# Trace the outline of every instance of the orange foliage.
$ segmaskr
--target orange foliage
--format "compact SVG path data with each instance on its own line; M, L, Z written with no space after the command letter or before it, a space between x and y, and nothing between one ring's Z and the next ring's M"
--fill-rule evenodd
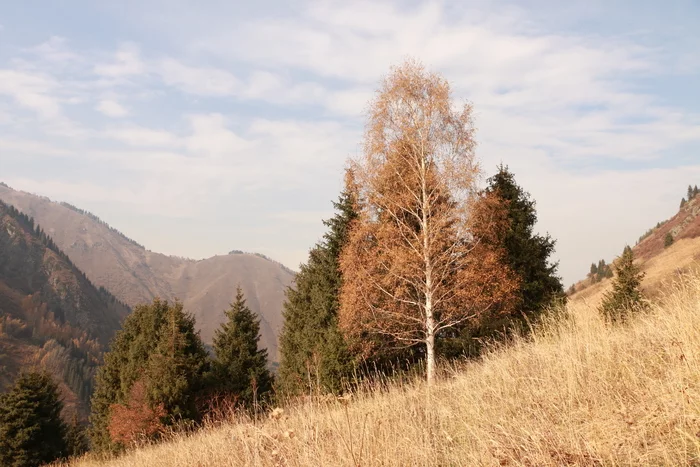
M440 76L428 73L418 64L409 62L394 70L385 81L379 94L370 109L370 117L365 139L364 157L352 167L356 182L358 219L354 224L340 260L344 281L341 293L340 326L352 341L368 332L387 336L395 342L408 345L425 343L427 351L428 380L432 379L434 368L434 341L436 334L442 330L481 316L497 302L507 301L517 286L508 268L502 265L502 254L480 238L504 228L492 203L475 204L475 181L479 173L473 150L474 146L471 107L467 105L458 113L451 108L449 84ZM476 216L492 215L491 230L472 229Z
M108 430L113 441L129 445L139 440L156 436L163 432L164 426L161 420L166 414L162 404L152 408L148 402L144 383L139 380L133 384L127 404L111 404L110 409L111 416Z

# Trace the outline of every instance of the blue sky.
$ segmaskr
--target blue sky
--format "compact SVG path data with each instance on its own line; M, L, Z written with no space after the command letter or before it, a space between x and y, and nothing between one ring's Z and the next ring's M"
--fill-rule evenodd
M479 154L485 177L501 162L508 164L538 203L539 230L555 236L560 269L567 284L583 276L594 259L611 259L652 225L674 213L688 183L700 184L700 5L697 1L578 2L533 1L415 2L197 2L148 0L113 2L74 1L52 2L0 0L0 179L13 187L70 202L93 212L151 250L199 259L235 249L263 252L295 269L323 232L322 219L332 214L330 202L338 196L344 163L360 151L365 107L383 75L409 55L450 80L456 100L474 103Z

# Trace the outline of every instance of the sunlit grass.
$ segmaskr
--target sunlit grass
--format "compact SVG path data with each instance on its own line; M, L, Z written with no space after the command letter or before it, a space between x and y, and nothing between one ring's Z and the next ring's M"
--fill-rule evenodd
M392 386L389 391L364 391L347 400L317 398L288 408L263 422L229 421L188 436L180 436L165 444L142 447L114 460L100 462L88 458L75 462L75 466L303 466L407 466L411 465L458 466L664 465L668 466L699 465L700 453L700 276L683 276L646 312L625 325L610 326L601 319L593 307L578 300L541 327L532 339L518 339L506 348L493 351L482 360L444 369L440 382L430 390L421 382Z

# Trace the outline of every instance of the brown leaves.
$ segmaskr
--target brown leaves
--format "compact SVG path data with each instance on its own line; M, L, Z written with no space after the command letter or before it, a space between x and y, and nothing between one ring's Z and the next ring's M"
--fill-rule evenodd
M124 404L112 404L110 408L111 414L108 430L113 441L129 445L146 438L150 438L163 432L164 426L160 419L166 415L162 404L152 408L148 402L144 383L140 380L133 384L128 402Z
M372 105L365 138L364 155L354 166L352 182L357 186L359 215L340 260L344 282L341 294L340 325L347 335L357 337L370 333L388 336L398 343L409 344L426 342L426 336L484 314L495 302L505 300L515 286L512 275L502 264L503 255L492 240L502 234L504 215L491 200L475 201L475 181L478 175L478 166L475 159L471 107L466 105L460 112L453 110L448 83L438 75L426 72L420 64L408 62L392 70Z

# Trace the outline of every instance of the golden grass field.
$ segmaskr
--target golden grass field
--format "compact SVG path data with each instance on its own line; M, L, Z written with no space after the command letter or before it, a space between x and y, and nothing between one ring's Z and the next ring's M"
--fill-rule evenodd
M113 460L99 461L87 457L73 462L72 467L181 466L549 466L575 465L634 466L644 465L667 466L700 465L700 275L688 274L675 278L647 312L624 325L611 326L602 321L593 307L580 299L572 300L567 310L547 320L531 339L517 339L506 347L493 350L480 361L444 369L440 381L430 390L423 382L391 386L388 391L365 391L354 395L351 401L319 400L286 408L283 416L255 423L232 420L190 435L180 435L164 444L141 447Z

